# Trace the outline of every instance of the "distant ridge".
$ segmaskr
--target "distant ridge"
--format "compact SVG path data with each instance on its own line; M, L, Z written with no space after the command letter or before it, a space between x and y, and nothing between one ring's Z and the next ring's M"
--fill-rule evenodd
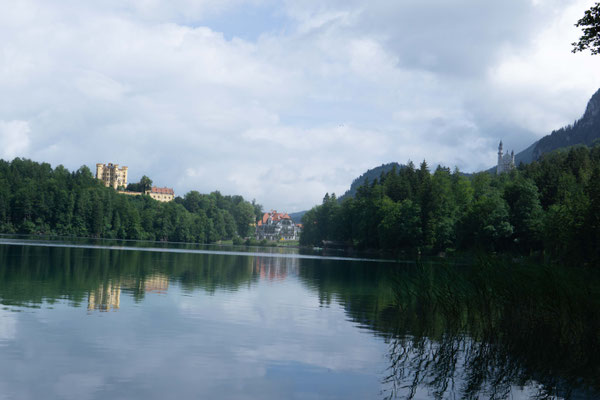
M515 155L515 163L517 166L521 163L527 164L539 159L543 154L548 153L561 148L565 148L576 145L585 145L590 146L596 141L600 140L600 88L591 98L588 103L584 115L572 125L567 126L554 131L550 134L545 136L532 144L524 150ZM485 172L495 173L496 167L494 166Z
M544 154L562 148L578 145L591 145L600 139L600 88L591 98L588 103L584 115L572 125L561 128L533 143L525 149L515 155L515 165L522 163L527 164L539 159ZM367 180L371 182L390 171L395 167L397 170L406 167L396 162L392 162L368 170L353 181L349 190L342 195L338 197L339 201L355 196L358 188L364 184ZM301 222L302 216L308 211L302 211L289 214L295 223ZM496 174L496 165L485 172ZM461 173L467 177L473 174L468 174Z
M308 210L303 210L305 211L294 212L296 213L290 213L288 214L294 223L297 224L302 223L302 218L304 215Z
M355 196L357 189L367 181L372 182L376 179L379 179L382 173L386 174L394 168L398 170L404 167L404 166L396 162L391 162L368 170L357 178L353 180L349 190L348 190L342 195L338 197L338 201L342 201L347 198ZM309 210L299 211L300 212L290 213L289 215L295 223L301 223L302 217Z
M533 160L539 159L544 154L563 147L567 147L579 144L590 146L597 140L600 139L600 88L591 98L588 103L586 110L583 116L573 124L559 129L544 137L537 142L532 154Z
M376 179L379 179L382 174L386 174L394 169L399 170L405 167L397 162L391 162L368 170L357 178L353 180L349 190L344 193L343 195L338 197L338 200L341 201L349 197L354 197L359 187L363 185L366 181L372 182Z

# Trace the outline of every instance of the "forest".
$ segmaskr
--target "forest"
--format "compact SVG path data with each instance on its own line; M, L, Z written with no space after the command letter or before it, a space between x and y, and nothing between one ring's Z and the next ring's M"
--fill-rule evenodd
M217 191L203 195L194 190L168 203L161 203L147 196L128 196L119 194L111 188L104 187L92 174L88 167L83 166L73 173L60 165L53 169L48 163L39 163L26 159L16 158L11 163L0 159L0 233L15 234L38 234L101 238L131 239L207 243L251 235L252 224L262 212L262 206L244 200L242 196L224 196Z
M437 254L463 250L470 251L477 250L541 256L549 260L571 264L600 264L600 146L579 146L543 155L541 159L499 176L484 172L467 177L458 171L438 166L432 173L424 160L417 169L411 161L405 167L395 169L360 187L354 197L339 202L335 195L326 194L322 203L306 213L303 218L304 230L300 239L301 246L322 246L324 241L343 243L345 247L360 249L390 251L398 254L411 253Z

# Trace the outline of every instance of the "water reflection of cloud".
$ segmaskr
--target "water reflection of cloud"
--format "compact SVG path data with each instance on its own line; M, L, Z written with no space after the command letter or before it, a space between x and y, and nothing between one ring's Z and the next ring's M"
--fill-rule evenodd
M282 364L296 363L303 365L309 365L331 371L354 371L363 369L365 365L377 365L381 360L381 355L386 349L382 343L364 340L364 335L371 335L365 331L349 328L350 323L343 308L339 305L326 309L320 308L318 296L307 292L296 279L275 285L271 285L267 282L258 285L257 289L224 294L217 293L212 298L204 298L201 303L194 298L180 298L178 306L183 316L201 320L207 327L222 321L232 325L232 329L244 332L244 337L236 341L241 345L231 347L236 357L245 363L254 362L261 364L277 363ZM261 286L268 286L268 290L261 290ZM231 337L232 342L236 342L235 338Z
M374 363L378 362L379 356L375 356L381 354L381 349L378 345L368 346L352 347L346 345L346 340L344 340L344 344L340 345L338 340L325 341L327 343L321 343L317 346L297 343L293 344L287 343L282 343L264 344L252 349L243 349L237 354L241 359L254 360L262 360L269 363L284 364L297 363L301 365L308 365L332 371L360 371L364 369L365 364Z
M5 342L15 339L17 328L17 322L15 314L13 312L1 309L0 310L0 346L5 345Z
M26 327L17 337L15 328L10 336L14 339L2 353L7 362L0 363L0 393L7 393L14 398L124 398L205 398L234 399L322 398L324 389L330 398L369 398L377 395L379 373L384 366L381 356L386 346L366 332L353 328L342 307L334 302L331 308L321 308L317 294L307 289L298 277L296 261L267 264L265 279L249 280L247 285L238 285L237 290L191 291L180 282L161 278L154 281L142 278L131 282L124 278L110 280L111 288L120 288L119 313L85 313L86 299L75 309L71 303L57 302L52 310L44 308L32 312L15 314ZM135 295L136 290L169 293L165 296L145 296L141 302ZM108 285L103 283L98 297L111 304ZM335 379L340 385L326 384L325 379ZM246 270L247 264L235 266ZM358 387L362 395L354 394Z
M94 395L97 390L101 388L104 383L103 377L97 374L89 373L69 373L60 377L54 386L55 393L61 398L68 400L72 399L77 400L85 400L94 398Z

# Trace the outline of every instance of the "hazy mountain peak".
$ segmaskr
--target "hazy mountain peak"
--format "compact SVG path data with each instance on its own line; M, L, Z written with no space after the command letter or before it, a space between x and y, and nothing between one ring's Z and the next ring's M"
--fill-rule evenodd
M585 120L589 123L591 119L599 118L600 114L600 88L591 98L588 103L585 113L581 120Z
M600 139L600 88L591 98L588 103L584 115L572 125L561 128L544 137L538 141L532 153L532 160L538 159L542 154L547 153L560 148L576 145L592 145L596 140Z

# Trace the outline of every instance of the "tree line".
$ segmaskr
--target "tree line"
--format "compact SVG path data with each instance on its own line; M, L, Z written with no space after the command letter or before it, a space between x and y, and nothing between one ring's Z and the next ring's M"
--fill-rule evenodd
M337 241L354 248L385 250L400 252L414 251L435 253L456 250L469 250L478 249L526 254L537 253L557 261L600 264L600 146L589 147L581 146L544 155L542 159L527 165L522 164L510 173L495 175L484 172L467 177L456 170L438 166L432 174L424 160L418 169L411 162L401 169L395 169L360 187L355 196L340 203L334 195L326 194L322 203L305 214L303 218L304 229L300 239L301 245L321 246L324 241Z
M17 157L11 163L0 159L0 233L62 235L84 237L152 240L204 243L249 236L252 232L252 224L262 212L262 207L254 202L250 203L241 196L225 196L217 191L206 195L193 190L172 202L162 203L147 196L130 196L119 194L111 188L104 187L101 181L95 179L88 167L83 166L73 173L60 165L53 169L48 163L39 163Z

